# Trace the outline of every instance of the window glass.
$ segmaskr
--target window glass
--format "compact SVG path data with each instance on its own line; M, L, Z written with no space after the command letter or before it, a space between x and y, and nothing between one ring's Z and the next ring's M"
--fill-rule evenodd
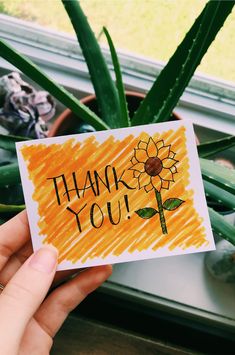
M107 27L117 48L156 60L166 62L170 57L194 21L205 5L206 0L87 0L82 0L80 2L96 35L99 39L100 43L106 43L102 30L103 25ZM19 18L32 21L52 29L73 34L73 30L70 24L65 11L59 0L0 0L0 11ZM235 82L235 53L234 49L235 45L235 10L234 10L217 36L204 58L198 70L199 72L225 80Z

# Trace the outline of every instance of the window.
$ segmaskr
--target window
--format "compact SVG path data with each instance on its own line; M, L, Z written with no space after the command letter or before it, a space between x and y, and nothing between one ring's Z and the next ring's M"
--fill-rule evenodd
M59 28L70 23L60 1L50 1L50 12L45 5L45 1L33 0L29 2L12 0L0 0L0 7L6 12L35 21L30 22L0 14L0 36L8 41L17 49L28 56L54 79L80 96L93 92L93 88L90 82L85 62L74 35L68 34L55 30L56 26L51 19L56 19ZM205 127L229 134L235 134L235 85L226 81L196 74L185 91L175 112L188 119L200 126ZM161 61L118 49L123 75L124 82L127 89L145 92L149 89L164 65ZM91 9L98 19L93 19L91 13L87 15L91 18L92 26L98 35L103 24L110 27L115 18L111 16L111 11L118 13L117 19L122 19L116 7L120 4L130 11L129 20L135 21L134 15L141 20L145 14L134 10L134 5L139 6L142 2L138 0L90 0L81 2L86 12ZM181 10L187 7L189 1L191 5L198 4L193 15L188 12L186 16L188 22L184 27L188 29L206 1L190 0L192 1L145 0L143 11L151 5L160 6L167 4L167 15L174 7L177 11L176 2ZM235 54L232 48L221 51L221 65L217 60L216 53L214 57L217 68L225 70L235 62L232 58ZM231 25L235 19L235 12L226 20L226 25L220 32L218 36L222 36L224 32L228 31L231 38L231 48L235 35L230 31ZM101 8L106 12L110 9L110 18L107 18L107 23L101 15L97 15ZM177 37L177 45L184 35L185 28L179 35L174 33L176 26L169 36ZM0 70L14 68L0 58ZM107 46L102 49L111 69L111 60ZM127 28L123 28L122 24L118 27L123 30L123 37L132 37L131 33L127 34ZM184 18L180 10L180 15L175 17L174 22L181 23ZM214 51L213 46L218 42L218 38L210 48L207 55ZM227 72L231 79L235 71L233 68ZM145 27L139 22L141 26L138 30L143 32ZM40 12L39 9L43 10L40 21L38 18ZM104 36L100 35L100 42L104 41ZM117 48L123 45L118 41ZM138 42L142 47L144 40ZM110 28L111 35L116 33ZM161 47L165 47L165 43L161 42ZM66 29L72 32L72 27ZM97 26L95 20L100 21ZM41 22L42 26L34 22ZM49 27L55 27L52 31ZM114 41L117 41L114 35ZM139 52L143 52L140 48Z
M102 30L103 25L107 27L117 48L129 52L162 62L166 62L170 57L204 6L207 0L144 0L82 0L81 4L96 35L102 44L106 43ZM55 30L73 34L73 30L67 17L67 15L60 1L49 1L50 12L47 5L45 7L46 0L33 0L29 1L25 0L0 0L0 11L7 14L26 20L32 21L36 23ZM227 19L225 27L220 32L205 56L197 72L235 83L235 70L234 66L235 58L235 53L234 49L235 41L235 10Z

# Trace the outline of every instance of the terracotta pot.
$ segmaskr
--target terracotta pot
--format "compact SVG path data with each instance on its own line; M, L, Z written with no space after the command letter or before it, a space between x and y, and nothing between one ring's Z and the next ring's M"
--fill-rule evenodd
M49 133L49 137L58 136L68 134L72 134L77 133L77 128L83 121L77 117L72 113L70 109L66 109L56 120L53 124L51 128ZM126 91L126 94L130 116L131 118L145 96L145 94L130 91ZM98 110L96 99L95 95L90 95L80 100L83 104L90 108L92 111L97 112ZM172 120L176 120L181 119L181 117L174 112ZM198 140L196 136L197 142L198 144Z

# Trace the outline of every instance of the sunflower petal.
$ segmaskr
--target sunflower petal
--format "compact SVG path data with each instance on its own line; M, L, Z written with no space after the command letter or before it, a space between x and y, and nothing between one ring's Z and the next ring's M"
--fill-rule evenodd
M168 158L170 151L170 145L166 146L165 146L159 149L157 157L162 160L166 158Z
M130 166L129 170L135 170L140 172L144 172L145 171L144 168L144 163L138 163L134 164L131 168Z
M154 187L153 187L152 183L149 183L149 184L144 187L144 188L147 193L151 191L151 189L152 191Z
M148 157L146 150L142 149L135 149L135 158L136 158L138 162L144 162L142 163L147 162L145 161L149 158Z
M177 154L172 151L170 151L169 154L169 158L172 158L172 160L175 156Z
M139 189L140 189L148 185L149 185L150 181L151 183L151 178L148 174L144 173L141 173L138 179L139 185Z
M147 142L143 141L139 141L138 146L139 149L143 149L146 150L147 148Z
M134 170L133 172L133 176L134 178L138 178L141 173L138 171Z
M137 164L138 162L136 158L134 157L136 156L133 156L130 161L132 164L133 165Z
M174 181L173 175L170 169L166 168L163 168L159 174L159 175L161 178L161 179L169 181Z
M151 179L152 184L156 190L160 191L161 187L161 179L157 174L156 176L152 176Z
M157 142L156 145L158 149L158 150L164 146L164 142L165 141L161 140Z
M170 158L166 158L162 160L162 164L164 168L170 168L175 165L178 161L174 159Z
M173 165L170 169L173 175L174 174L178 172L176 167L174 166Z
M147 151L148 157L156 157L158 152L158 150L156 146L156 145L151 137L150 136L147 146Z
M170 182L165 180L162 180L161 183L161 188L165 189L169 189Z

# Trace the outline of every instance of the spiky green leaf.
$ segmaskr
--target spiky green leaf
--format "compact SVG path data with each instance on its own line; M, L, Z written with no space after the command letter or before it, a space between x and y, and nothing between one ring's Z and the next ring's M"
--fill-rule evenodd
M6 220L0 217L0 225L4 224L6 221Z
M28 138L24 137L15 136L11 135L6 135L0 134L0 148L13 152L16 152L15 144L16 142L28 140Z
M128 113L127 101L126 100L124 85L123 84L121 71L119 62L117 54L110 35L107 29L104 26L103 30L107 39L109 46L113 64L114 69L116 78L116 84L118 92L119 97L120 109L120 127L126 127L130 126L130 119Z
M200 163L203 179L231 193L231 194L235 194L235 170L230 169L223 166L211 160L200 158Z
M15 163L6 165L0 167L0 187L6 186L7 185L11 186L17 184L19 181L20 183L20 175L18 165L17 163Z
M229 136L221 139L215 140L201 144L197 146L199 156L203 158L207 157L211 157L210 156L235 146L235 136Z
M218 213L213 210L214 209L209 208L209 214L212 227L212 229L215 233L228 241L234 245L235 245L235 227L233 226L229 223Z
M102 53L100 47L90 26L85 15L82 10L78 1L76 0L61 0L69 17L77 36L78 41L82 50L90 75L91 80L96 94L97 102L101 112L101 116L106 123L112 128L116 128L120 127L120 109L117 91Z
M9 213L16 212L16 213L20 212L25 209L25 205L12 205L0 204L0 213L7 213L5 212Z
M229 210L235 210L235 197L234 195L215 185L205 180L203 180L203 182L207 198L209 197L211 200Z
M139 108L136 112L132 120L132 125L136 125L145 124L153 122L162 122L168 120L179 99L187 85L199 63L229 14L234 6L235 1L209 1L177 49L152 86Z
M91 125L98 130L104 130L110 127L104 122L93 112L84 105L70 93L61 86L48 77L45 73L30 60L21 54L4 41L0 39L0 57L2 57L21 71L45 90L47 90L50 94L67 107L70 108L73 113L83 120Z

